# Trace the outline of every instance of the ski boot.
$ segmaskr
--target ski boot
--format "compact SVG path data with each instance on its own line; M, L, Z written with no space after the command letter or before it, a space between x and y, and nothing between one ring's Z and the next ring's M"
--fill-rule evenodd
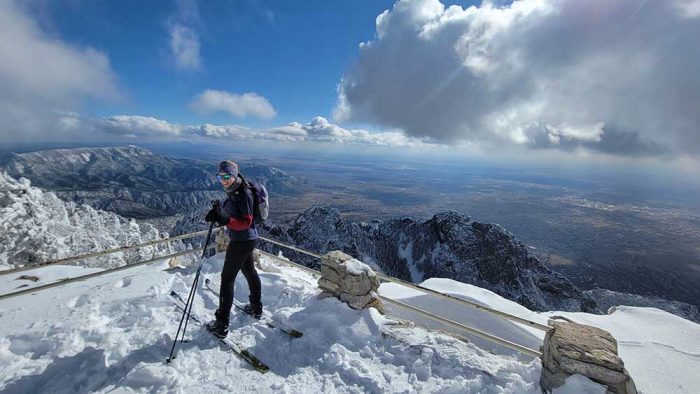
M229 325L227 321L220 316L219 316L218 308L215 314L216 319L211 321L205 325L206 329L216 336L222 339L226 337L228 333L228 329Z
M260 319L263 313L263 308L262 303L255 303L251 302L248 304L244 305L242 309L248 314L255 318L256 319Z

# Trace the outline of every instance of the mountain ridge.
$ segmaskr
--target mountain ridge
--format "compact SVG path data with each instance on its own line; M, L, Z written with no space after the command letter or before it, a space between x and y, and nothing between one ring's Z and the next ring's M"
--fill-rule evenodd
M17 154L5 152L0 158L0 166L13 178L23 177L31 180L33 185L51 191L64 200L85 203L97 208L140 219L176 215L185 211L208 205L209 201L220 197L220 188L215 178L216 163L197 160L171 158L153 153L147 149L132 145L117 147L59 149ZM242 163L241 167L242 173L265 184L272 195L279 193L296 194L304 181L273 167L254 163Z
M327 207L312 207L300 215L291 226L276 225L262 231L271 237L320 253L338 249L354 256L391 276L410 281L420 281L433 277L444 277L486 288L534 310L597 311L596 303L562 275L550 270L535 257L529 255L526 247L511 234L500 226L472 221L468 215L450 211L439 213L424 221L407 218L359 223L343 220L338 209ZM319 264L307 256L296 254L290 257L310 265ZM270 253L277 253L279 248L269 245L263 245Z

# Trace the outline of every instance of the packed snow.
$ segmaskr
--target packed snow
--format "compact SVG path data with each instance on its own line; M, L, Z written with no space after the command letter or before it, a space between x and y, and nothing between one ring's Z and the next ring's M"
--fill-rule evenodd
M363 272L367 272L368 275L372 277L376 276L376 274L368 265L363 263L356 259L351 259L342 262L348 272L354 275L361 275Z
M639 390L644 393L696 393L700 392L700 362L700 325L667 312L654 308L618 306L607 315L566 312L533 312L488 290L448 279L433 278L423 282L422 286L537 322L546 323L551 316L564 316L576 322L601 328L611 333L617 340L619 353ZM437 305L441 303L440 314L474 327L484 329L503 338L531 347L535 346L532 338L538 338L540 345L544 335L541 331L514 323L499 322L484 312L445 305L443 301L432 300ZM427 306L431 299L424 295L422 299L413 299L412 304ZM496 345L484 344L481 347L498 349ZM394 284L383 284L381 290L387 289Z
M186 296L195 268L165 271L167 261L126 270L22 296L0 300L0 364L0 391L7 393L48 392L231 392L250 391L300 393L319 392L357 393L364 392L444 392L539 393L540 360L519 356L502 349L483 347L477 341L469 343L439 330L418 328L408 321L385 318L373 309L356 312L334 298L319 299L315 276L262 257L263 302L267 310L305 335L295 340L246 316L233 315L230 336L271 367L270 373L260 375L196 324L189 325L186 343L179 344L175 361L165 364L180 315L167 294L173 289ZM641 392L696 392L700 385L693 373L698 370L699 325L651 308L618 308L612 315L598 316L581 313L564 314L575 320L607 329L618 338L622 357ZM471 324L481 320L481 328L535 348L543 333L500 319L489 320L452 301L436 298L429 300L425 294L394 284L383 284L380 293L419 306L432 303L431 310ZM424 286L545 323L548 314L537 314L484 289L445 279L430 279ZM193 309L200 315L212 318L218 299L205 289L199 289ZM603 392L602 387L580 376L572 376L559 392ZM223 262L223 253L204 261L203 274L217 283ZM74 276L76 267L53 267L54 272L38 270L33 275L61 278L61 269ZM236 283L236 298L245 302L249 291L241 274ZM14 281L14 275L0 276L0 283ZM403 315L419 324L428 324L415 316Z
M28 270L6 277L0 277L0 294L5 294L9 293L41 286L59 281L63 279L76 277L86 275L104 270L100 268L92 268L76 266L62 266L52 265L44 267Z
M381 315L374 310L356 311L335 299L317 299L316 278L299 270L283 267L274 272L261 272L264 304L269 312L305 333L302 338L292 339L245 316L233 316L231 337L241 343L271 368L271 372L261 375L219 344L213 337L195 325L190 325L187 342L179 346L176 359L169 365L164 365L180 315L168 297L171 288L186 295L193 276L193 267L183 271L163 271L167 263L140 267L23 296L0 301L2 328L0 343L0 389L7 393L46 392L107 392L118 388L120 392L224 392L245 390L269 392L466 392L484 390L491 392L538 392L539 363L535 360L524 362L510 356L496 355L448 336L402 325ZM201 315L212 316L218 300L210 293L200 289L193 308ZM223 262L223 254L205 260L203 273L216 282ZM245 279L238 278L236 293L237 299L244 300L248 297ZM408 339L401 335L401 327L412 334ZM263 266L269 267L277 264L263 259Z

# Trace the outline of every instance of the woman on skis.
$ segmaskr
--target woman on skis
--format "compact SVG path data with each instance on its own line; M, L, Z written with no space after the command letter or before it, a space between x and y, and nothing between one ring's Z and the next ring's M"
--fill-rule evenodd
M216 319L206 324L208 329L221 339L228 335L229 318L234 296L234 284L238 272L242 271L248 283L250 291L249 302L244 308L246 312L259 319L262 314L261 291L261 282L254 265L254 258L253 254L258 237L254 219L254 204L253 195L243 178L239 174L238 166L234 161L227 160L221 162L218 167L217 178L229 197L218 207L212 208L205 217L206 222L213 222L226 226L230 241L226 252L225 261L221 275L219 306L215 314Z

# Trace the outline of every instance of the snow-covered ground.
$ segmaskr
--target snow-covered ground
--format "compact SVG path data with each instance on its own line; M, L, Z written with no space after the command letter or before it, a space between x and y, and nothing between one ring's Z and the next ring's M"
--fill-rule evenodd
M597 315L585 313L557 312L537 313L487 290L478 287L447 279L432 278L423 282L422 286L471 301L536 322L546 323L550 316L563 316L579 323L599 327L611 333L618 342L619 353L639 390L645 393L700 393L700 342L700 325L656 308L629 307L623 306L617 307L610 315ZM396 298L408 298L411 304L434 310L441 315L534 349L541 344L545 334L541 331L518 324L504 322L478 310L450 306L449 302L417 292L409 293L396 284L382 284L382 294ZM479 339L469 337L481 347L503 353L509 350ZM440 324L433 322L422 322L438 329Z
M434 392L455 393L478 392L539 392L540 361L514 355L496 347L493 354L478 342L468 343L441 333L398 323L371 310L355 311L334 299L317 299L316 277L263 258L263 302L268 310L305 334L296 340L245 316L232 316L230 337L240 342L272 369L261 376L197 325L190 324L187 336L191 341L179 345L178 356L170 365L165 363L180 316L167 294L173 289L186 296L193 277L193 268L180 271L163 271L167 262L125 270L23 296L0 300L0 389L3 393L74 392L243 392L247 391L300 393L323 392ZM641 392L699 392L700 384L692 372L700 370L698 351L699 326L658 310L639 308L621 308L608 317L569 313L566 317L605 328L618 338L622 355ZM498 319L489 320L474 314L450 300L434 299L397 285L383 284L381 294L426 307L443 315L468 322L531 347L537 347L543 333ZM545 323L546 318L486 290L449 280L430 279L424 285ZM218 300L212 294L200 289L193 309L203 316L212 316ZM601 392L601 387L577 375L567 381L567 392ZM217 283L223 260L222 253L206 260L203 273ZM236 298L245 301L249 292L242 274L237 281ZM53 267L52 277L63 278L61 267ZM0 276L0 283L15 280L13 275ZM415 316L399 316L424 323ZM42 277L42 269L33 274Z
M101 268L94 268L75 266L68 266L48 265L50 266L23 271L4 277L0 277L0 294L5 294L41 286L59 281L63 279L86 275L104 270Z

